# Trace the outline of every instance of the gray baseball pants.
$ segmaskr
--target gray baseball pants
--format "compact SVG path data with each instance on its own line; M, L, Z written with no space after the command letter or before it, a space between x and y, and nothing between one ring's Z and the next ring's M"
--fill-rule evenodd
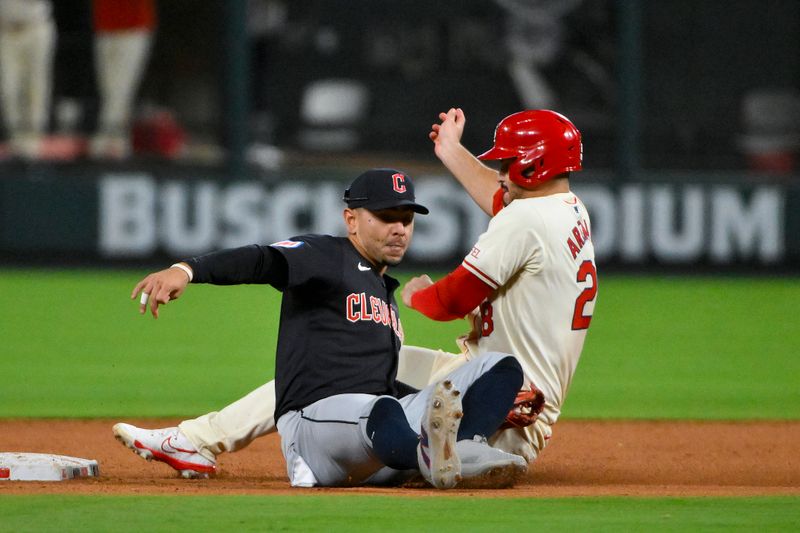
M364 394L341 394L322 399L300 410L288 412L281 416L277 423L288 474L292 486L308 487L315 486L353 486L375 483L385 483L393 478L401 482L409 473L394 471L384 466L373 453L371 438L366 432L367 420L376 401L384 396ZM467 362L446 376L462 394L480 377L508 355L497 353L488 353L480 357ZM417 393L406 396L398 400L412 429L419 434L424 414L435 384L431 384Z

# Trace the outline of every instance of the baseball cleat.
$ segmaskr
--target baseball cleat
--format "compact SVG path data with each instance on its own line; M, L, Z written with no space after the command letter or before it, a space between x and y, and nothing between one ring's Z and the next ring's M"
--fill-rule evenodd
M215 461L208 459L200 454L180 430L176 427L152 430L142 429L126 423L117 423L112 428L115 438L147 461L155 460L165 463L177 471L183 478L206 478L211 474L215 473L216 467Z
M460 392L453 388L453 383L448 380L436 384L423 417L421 426L420 443L417 449L418 460L420 471L425 479L435 487L441 489L453 488L461 479L461 463L455 447L457 434L461 419L463 415Z
M456 443L455 447L461 462L461 475L463 479L458 488L505 488L513 486L527 471L527 461L523 457L494 448L489 445L484 437L477 435L471 440L461 440Z

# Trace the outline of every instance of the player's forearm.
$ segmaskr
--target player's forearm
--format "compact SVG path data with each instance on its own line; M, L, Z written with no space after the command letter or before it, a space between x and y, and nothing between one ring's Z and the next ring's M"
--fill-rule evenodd
M498 187L498 176L496 171L486 166L462 145L458 144L442 145L437 152L437 156L452 174L461 184L480 208L489 215L492 216L492 198Z
M270 284L277 286L284 286L288 275L286 264L279 254L270 248L255 245L241 247L222 250L189 259L185 261L191 268L194 273L192 283L207 283L219 285L228 285L253 283Z
M441 299L438 291L436 285L433 285L417 292L412 297L412 302L413 308L432 320L441 321L450 321L460 318L465 315L459 315L451 310Z
M492 289L476 276L468 271L462 265L444 278L422 290L415 292L411 297L412 307L429 318L440 321L448 321L464 317L490 295Z

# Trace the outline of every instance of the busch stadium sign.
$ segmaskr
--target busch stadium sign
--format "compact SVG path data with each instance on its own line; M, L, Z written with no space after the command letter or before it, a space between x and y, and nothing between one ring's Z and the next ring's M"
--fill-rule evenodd
M716 264L746 261L767 264L784 260L784 223L785 195L781 189L774 187L758 187L746 193L732 185L683 186L659 184L655 185L625 185L617 190L596 186L575 187L585 203L593 222L592 238L599 257L615 258L624 263L640 263L651 259L665 263L695 263L704 259Z
M218 182L155 181L147 176L116 176L104 177L100 182L99 245L101 253L108 257L141 257L162 250L173 256L187 256L223 247L231 247L254 243L268 243L305 233L335 233L344 231L342 194L346 184L338 182L287 182L271 188L256 182L241 182L222 185ZM456 186L443 179L427 180L417 179L417 198L431 207L431 215L417 218L414 240L408 258L426 262L447 261L463 252L485 227L488 219L465 194L460 194Z
M341 195L346 183L335 181L286 181L269 186L257 181L242 182L157 180L146 174L112 174L98 178L97 252L108 259L137 259L162 254L181 258L215 249L254 243L269 243L307 232L335 233L343 229ZM797 245L787 246L788 190L779 186L720 184L635 183L619 186L588 184L583 179L573 186L588 208L592 221L592 237L599 261L624 265L662 264L667 265L784 264L792 261L786 251L797 250ZM415 235L408 257L408 264L455 264L469 249L489 220L452 179L439 176L417 176L417 199L432 210L430 215L417 217Z

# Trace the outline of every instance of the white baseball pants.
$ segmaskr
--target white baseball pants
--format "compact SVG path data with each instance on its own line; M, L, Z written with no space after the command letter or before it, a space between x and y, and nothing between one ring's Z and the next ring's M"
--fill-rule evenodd
M95 57L101 106L98 128L101 134L127 136L137 92L144 74L152 43L152 31L131 30L99 33L95 34Z

